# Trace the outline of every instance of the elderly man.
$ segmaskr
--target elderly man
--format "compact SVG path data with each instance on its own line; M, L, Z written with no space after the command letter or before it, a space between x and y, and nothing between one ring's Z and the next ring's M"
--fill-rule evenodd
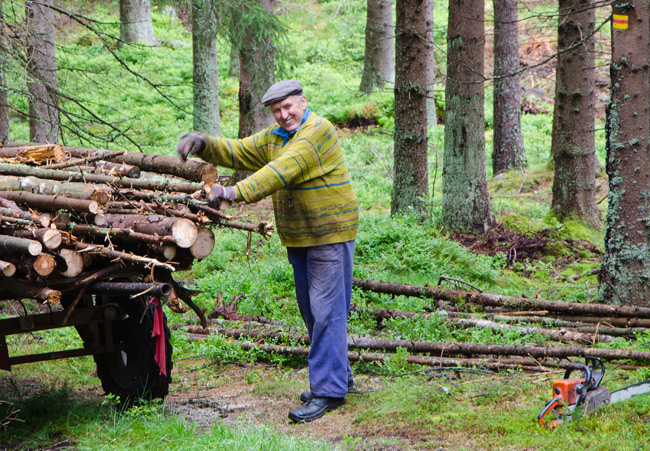
M347 355L347 320L351 299L353 254L358 220L358 206L335 128L329 121L312 113L308 108L301 84L295 80L283 80L271 86L262 98L263 105L270 107L278 126L272 126L244 139L225 139L192 132L182 137L177 149L183 159L192 154L220 166L256 172L233 186L213 186L208 201L218 206L222 199L252 203L272 195L277 231L283 245L287 247L288 258L293 268L297 301L311 341L311 350L308 358L310 389L299 396L303 404L289 413L289 418L295 422L312 421L343 404L348 391L355 388Z

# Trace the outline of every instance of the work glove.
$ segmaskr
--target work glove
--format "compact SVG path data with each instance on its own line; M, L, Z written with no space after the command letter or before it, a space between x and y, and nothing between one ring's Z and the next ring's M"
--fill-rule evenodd
M193 132L184 133L181 137L179 142L177 146L177 151L180 156L184 160L191 154L193 155L199 153L204 149L206 145L206 141L205 137L201 134L193 131Z
M222 201L225 200L229 202L233 202L237 195L236 188L231 186L224 187L217 184L211 186L211 190L207 197L208 203L212 208L220 209Z

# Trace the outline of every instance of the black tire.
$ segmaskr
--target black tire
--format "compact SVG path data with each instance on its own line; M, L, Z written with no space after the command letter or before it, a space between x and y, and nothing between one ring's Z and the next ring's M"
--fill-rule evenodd
M155 359L157 338L152 337L154 313L154 307L142 298L132 299L111 297L110 302L119 304L127 315L125 319L111 322L113 339L113 343L120 343L125 350L116 352L97 355L93 356L97 366L97 374L106 393L117 396L122 404L129 405L141 399L147 400L155 398L163 398L167 395L173 365L172 360L172 348L170 340L170 331L167 325L166 317L163 312L164 333L166 357L166 375L161 374L160 369Z

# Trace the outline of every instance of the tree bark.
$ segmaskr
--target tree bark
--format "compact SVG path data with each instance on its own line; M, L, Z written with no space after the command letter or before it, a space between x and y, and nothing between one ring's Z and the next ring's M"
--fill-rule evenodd
M0 249L8 252L36 256L42 252L42 246L40 242L28 239L5 235L0 235Z
M206 184L212 184L216 182L218 177L218 172L215 166L202 160L192 158L185 160L177 156L152 154L132 152L115 152L107 150L99 150L83 148L64 147L65 151L76 157L91 158L96 155L100 155L104 158L110 158L113 162L124 163L138 167L144 171L148 171L163 174L167 174L186 179L193 182L202 182Z
M30 142L57 143L59 131L59 118L57 94L58 85L56 68L54 14L52 8L53 0L40 0L25 2L28 40L26 69L28 75Z
M606 132L607 140L607 160L606 165L609 182L607 225L605 240L605 254L599 276L599 295L604 302L615 304L627 304L648 306L650 302L650 246L650 231L648 195L650 191L650 124L648 120L650 101L650 30L647 19L650 15L650 5L646 2L631 2L617 0L613 2L613 13L619 17L613 23L612 35L611 88L610 102L607 112Z
M0 61L0 144L4 145L9 138L9 110L5 68L9 62L3 57ZM0 0L0 48L4 48L6 44L5 37L5 22L3 12L3 0Z
M228 75L231 77L239 77L240 73L240 45L231 43L229 55L230 55L229 60L229 70Z
M554 340L566 343L578 342L583 343L606 342L612 342L612 337L605 335L597 335L586 333L578 332L566 329L551 329L538 326L527 326L506 324L479 318L459 318L449 317L444 321L453 324L470 327L488 328L496 331L509 330L521 334L538 334ZM379 311L372 313L378 321L391 318L420 318L424 320L430 315L411 312L381 309Z
M161 262L155 259L141 256L121 251L114 250L104 246L84 243L76 243L72 246L79 251L89 252L91 254L95 254L112 259L116 259L124 262L137 264L147 266L152 266L161 267L172 271L176 269L169 264Z
M17 237L37 240L46 248L51 250L59 248L61 245L63 240L61 232L59 230L51 228L25 228L25 229L12 230L13 235Z
M162 191L173 191L191 194L202 189L202 185L196 183L182 182L171 180L152 181L144 179L138 179L115 177L99 174L84 174L76 172L52 169L42 169L24 165L0 163L0 170L4 174L18 176L29 176L31 175L45 179L73 182L90 183L101 183L112 184L128 188L141 189L148 189Z
M522 168L525 157L521 128L520 87L520 77L518 72L520 68L519 53L518 24L518 0L494 0L494 78L493 125L494 130L492 164L493 176L517 167Z
M35 225L44 227L48 227L51 222L50 216L46 214L42 215L38 214L34 214L22 211L18 211L5 207L0 207L0 214L9 217L18 218L29 221Z
M191 5L193 49L193 74L194 100L193 126L194 130L217 136L221 135L219 108L218 73L216 39L217 29L213 3L209 0L192 0Z
M365 48L364 65L359 90L370 95L375 89L382 90L385 83L395 83L395 58L394 29L392 0L367 0L367 13L365 35Z
M463 355L468 356L503 355L526 357L532 357L538 359L593 356L606 360L627 360L650 361L650 352L629 350L605 349L578 347L553 347L510 345L492 345L457 343L443 343L403 340L397 340L352 336L348 337L348 347L352 349L397 352L400 347L410 353L428 354L443 357ZM237 339L244 337L248 337L260 339L277 338L283 340L291 339L309 344L308 334L299 334L261 330L235 329L218 329L220 334Z
M275 82L275 67L273 42L259 23L249 23L246 30L243 34L243 40L240 53L239 92L239 138L245 138L273 124L274 119L269 109L261 103L261 99L266 90ZM258 0L258 7L267 14L272 15L272 0Z
M353 285L359 288L381 293L429 298L447 301L456 304L460 302L491 307L500 307L506 310L534 310L579 315L592 315L614 317L629 317L650 318L650 308L630 306L621 306L598 304L576 303L557 301L538 300L480 293L449 290L438 287L432 288L401 284L395 284L373 280L353 278Z
M443 190L442 208L443 224L448 230L463 231L487 232L494 222L487 186L485 167L484 85L483 81L485 36L484 27L484 2L480 0L463 1L459 0L449 0L449 22L447 36L447 80L445 92L446 114L443 162Z
M559 0L558 50L552 141L551 150L555 167L553 187L552 208L559 220L578 219L593 227L600 227L601 220L596 201L595 106L595 39L593 35L595 24L595 0Z
M98 186L88 184L64 182L47 179L42 179L35 177L5 176L0 175L0 191L18 191L31 192L36 194L51 195L59 195L78 199L93 200L103 204L107 203L111 194ZM25 173L32 169L25 167Z
M182 248L190 248L195 242L198 234L196 225L188 219L153 215L121 215L107 214L106 217L107 224L111 227L126 229L131 229L137 232L151 235L168 236L173 236L175 240L175 244Z
M121 24L120 31L120 40L125 43L138 43L155 46L158 42L154 34L151 16L150 0L120 0L120 20Z
M397 2L396 37L395 43L396 61L395 93L394 176L391 197L391 214L405 213L413 209L421 214L426 211L426 199L429 193L428 184L427 137L427 82L426 19L425 14L429 10L427 4L430 0L401 0Z
M435 94L435 84L434 35L434 1L430 0L426 2L426 9L425 13L426 27L425 45L427 53L426 58L427 63L426 66L427 73L426 77L427 95L426 101L427 109L427 124L428 128L435 128L437 125L437 116Z
M0 278L0 298L5 299L10 299L14 298L23 299L34 299L40 302L46 303L59 304L61 299L61 292L57 290L39 286L16 280L13 278Z
M54 211L62 209L66 209L81 213L89 213L96 214L99 210L98 202L86 200L70 198L62 196L50 195L43 195L17 191L0 191L0 197L11 200L17 203L26 205L36 209L40 209L50 211Z
M126 241L141 242L152 244L160 244L165 243L172 244L176 244L176 238L170 235L154 235L137 232L131 229L114 227L108 228L96 227L86 224L77 224L71 223L68 228L71 233L76 236L86 236L99 237L114 236Z

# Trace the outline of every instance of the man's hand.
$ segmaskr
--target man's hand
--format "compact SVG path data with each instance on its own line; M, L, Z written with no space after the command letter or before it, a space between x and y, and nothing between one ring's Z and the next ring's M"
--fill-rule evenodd
M211 190L207 197L208 203L212 208L220 209L221 203L224 200L231 202L235 200L237 195L236 188L231 186L224 187L216 184L211 186Z
M206 141L205 137L201 134L197 132L189 132L183 134L177 146L177 151L180 156L184 160L191 154L196 154L200 152L204 149L206 145Z

